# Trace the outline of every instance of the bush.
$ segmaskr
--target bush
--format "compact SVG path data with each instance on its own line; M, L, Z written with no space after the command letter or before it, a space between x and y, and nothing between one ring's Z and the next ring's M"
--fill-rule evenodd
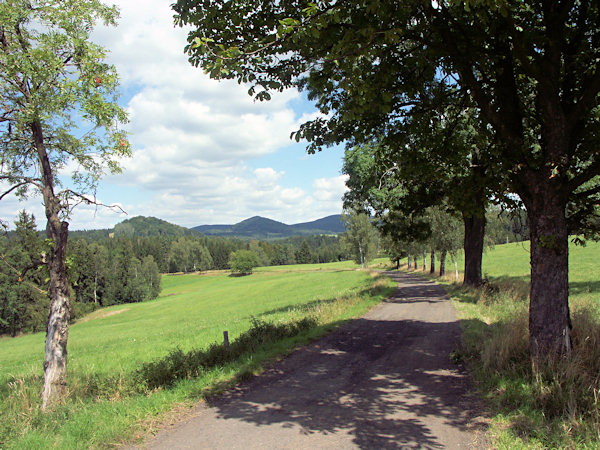
M233 273L246 274L252 273L253 269L259 265L259 261L258 257L255 252L247 250L239 250L232 253L230 257L229 264Z
M214 342L207 350L193 349L186 353L177 347L166 356L158 361L145 363L135 372L135 379L145 389L156 389L162 387L170 387L179 380L197 377L202 374L205 370L231 362L246 354L254 353L258 348L289 337L293 337L316 326L316 320L308 318L282 324L275 324L253 319L251 328L242 334L228 347Z

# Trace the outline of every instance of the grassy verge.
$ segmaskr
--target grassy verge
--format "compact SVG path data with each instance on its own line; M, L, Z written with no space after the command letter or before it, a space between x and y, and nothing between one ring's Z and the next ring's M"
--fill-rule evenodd
M572 246L570 250L570 304L572 317L574 351L570 357L562 359L549 359L534 370L529 360L528 325L529 262L527 243L498 246L484 255L483 271L487 276L485 285L477 289L465 288L455 282L453 274L445 280L435 279L445 284L459 313L463 330L463 348L456 356L467 363L480 390L490 408L492 419L491 434L495 448L600 448L600 271L597 266L600 256L600 244L590 244L585 248Z
M240 379L261 371L268 362L321 335L349 318L359 316L390 293L393 287L389 280L346 264L295 268L262 269L253 275L245 277L230 277L226 273L164 277L164 289L160 298L152 302L116 306L98 311L71 327L69 345L68 394L62 403L44 415L40 410L41 373L44 335L40 334L0 339L0 448L106 448L125 442L138 441L149 434L175 409L184 409L206 396L226 388ZM222 344L225 329L230 333L231 345L227 350Z

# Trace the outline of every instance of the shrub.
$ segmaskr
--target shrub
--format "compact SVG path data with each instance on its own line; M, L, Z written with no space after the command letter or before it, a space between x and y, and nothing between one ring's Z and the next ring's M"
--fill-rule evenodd
M231 254L229 264L233 273L246 274L252 273L253 269L259 265L259 261L258 257L255 252L247 250L239 250Z
M177 347L166 356L160 360L143 364L141 368L136 371L135 376L138 383L145 389L154 389L171 386L179 380L197 377L204 371L211 368L224 365L237 359L246 354L254 353L259 347L270 344L282 339L295 336L316 326L316 320L308 318L282 324L275 324L255 319L252 320L252 327L240 335L228 348L222 344L214 343L205 350L193 349L186 353Z

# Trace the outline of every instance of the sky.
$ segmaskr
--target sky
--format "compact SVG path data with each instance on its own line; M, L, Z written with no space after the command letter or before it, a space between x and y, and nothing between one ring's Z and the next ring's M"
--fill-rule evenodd
M143 9L137 0L113 0L121 12L118 27L97 27L92 36L93 41L109 50L108 61L115 65L121 79L121 104L128 110L130 122L126 127L133 150L133 157L122 162L123 174L104 176L96 197L102 204L118 204L128 215L104 208L78 206L69 221L71 230L111 228L117 223L138 215L155 217L186 227L208 224L232 224L257 215L290 224L314 220L328 215L341 213L345 178L341 173L343 147L330 148L312 156L306 153L306 143L290 141L290 133L298 129L299 125L317 114L316 108L294 89L274 94L270 102L255 102L247 93L248 88L232 80L220 81L212 80L199 68L191 67L184 52L187 30L173 27L171 0L145 0ZM12 196L0 201L0 219L11 224L20 210L25 209L34 213L39 228L46 226L40 197L20 202Z

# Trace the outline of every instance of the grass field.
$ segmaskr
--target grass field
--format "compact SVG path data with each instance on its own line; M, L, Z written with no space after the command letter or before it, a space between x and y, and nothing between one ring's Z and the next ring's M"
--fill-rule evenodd
M154 301L114 306L97 311L72 326L69 337L68 396L63 403L46 415L39 411L44 340L42 333L0 340L0 448L82 448L111 446L151 429L154 423L175 406L190 404L209 392L222 387L239 376L260 370L261 363L319 334L349 318L361 314L391 292L391 282L360 270L352 263L291 266L258 269L252 276L234 277L221 273L164 276L161 296ZM300 336L292 337L209 371L197 379L182 381L171 388L140 392L131 380L141 364L158 360L178 348L183 352L204 348L223 339L223 331L227 330L232 341L251 327L254 318L273 323L288 323L306 317L314 317L318 326Z
M453 272L444 280L458 310L463 330L464 349L456 357L467 363L483 397L487 400L494 448L600 448L600 310L600 244L591 242L585 247L571 245L569 263L569 299L573 324L573 337L574 349L571 357L558 360L550 359L534 370L530 364L528 343L529 242L498 245L485 253L482 268L487 284L479 289L465 288L455 281Z

